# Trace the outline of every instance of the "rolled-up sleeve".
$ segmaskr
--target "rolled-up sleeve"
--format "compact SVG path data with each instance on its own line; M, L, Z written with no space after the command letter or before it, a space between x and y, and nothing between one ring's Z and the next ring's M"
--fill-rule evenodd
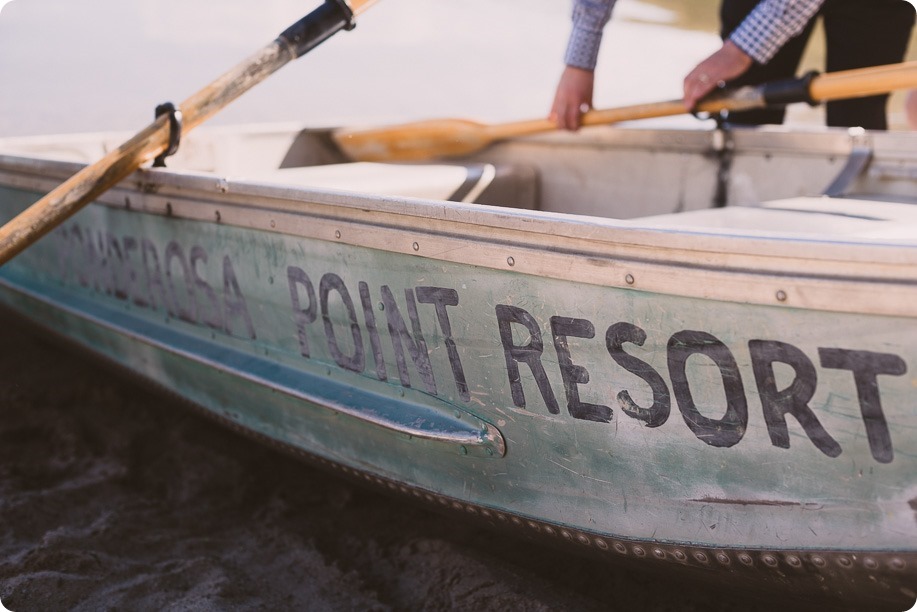
M565 63L570 66L590 70L595 68L600 47L604 28L610 18L614 4L616 0L574 0L572 18L573 25L565 56Z
M729 40L759 64L765 64L792 38L799 35L819 10L825 0L762 0L736 29L729 35Z

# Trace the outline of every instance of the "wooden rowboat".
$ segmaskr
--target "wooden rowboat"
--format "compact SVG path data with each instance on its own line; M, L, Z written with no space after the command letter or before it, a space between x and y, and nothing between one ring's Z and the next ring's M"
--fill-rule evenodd
M325 131L282 125L202 130L186 139L168 168L139 170L0 270L0 299L8 308L185 398L225 423L339 471L474 519L615 560L682 570L690 575L795 592L909 607L917 595L917 140L909 134L846 131L612 129L515 139L460 160L412 164L347 163ZM122 134L0 140L0 215L7 220L124 138Z

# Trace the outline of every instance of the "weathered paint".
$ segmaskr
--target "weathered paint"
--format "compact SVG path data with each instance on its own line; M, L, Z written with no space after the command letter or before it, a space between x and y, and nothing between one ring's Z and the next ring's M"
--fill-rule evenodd
M3 301L248 428L341 464L477 506L605 536L680 545L798 550L913 552L917 546L917 468L917 415L912 400L917 362L908 319L717 302L550 279L331 242L94 206L83 212L3 269ZM470 422L493 432L468 445L415 437L391 425L413 409L444 431ZM32 192L0 190L4 216L36 198Z

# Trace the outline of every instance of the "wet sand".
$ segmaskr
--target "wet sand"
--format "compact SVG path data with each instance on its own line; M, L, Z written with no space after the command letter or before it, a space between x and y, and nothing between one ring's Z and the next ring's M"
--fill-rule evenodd
M13 611L100 610L532 610L762 611L814 609L780 594L729 592L727 583L690 583L675 576L609 565L505 535L351 483L229 431L164 394L125 378L108 364L96 362L0 311L3 351L0 357L0 540L0 601Z

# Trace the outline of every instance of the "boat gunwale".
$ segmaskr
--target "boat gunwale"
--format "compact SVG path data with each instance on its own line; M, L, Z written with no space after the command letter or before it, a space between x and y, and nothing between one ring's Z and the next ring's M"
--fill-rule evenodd
M831 311L906 316L917 316L917 243L889 240L858 242L764 232L719 232L693 229L641 227L639 220L623 220L410 198L379 196L258 181L225 178L218 174L166 169L140 169L98 200L99 204L133 211L317 239L496 269L600 285L706 299ZM41 193L86 165L81 163L0 153L0 185ZM587 269L571 275L574 267Z

